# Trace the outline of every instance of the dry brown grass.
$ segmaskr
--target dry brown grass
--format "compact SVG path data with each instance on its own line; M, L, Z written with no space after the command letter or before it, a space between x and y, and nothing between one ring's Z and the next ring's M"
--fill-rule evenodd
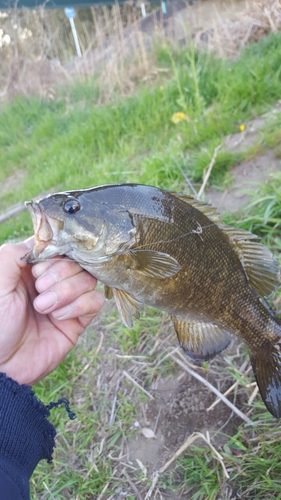
M265 36L270 32L278 32L281 28L281 4L280 0L250 0L245 2L245 8L238 11L228 19L221 16L218 9L214 9L215 17L209 21L208 25L197 31L195 39L198 46L210 51L214 51L221 57L236 57L239 53L247 44L256 42Z
M191 37L197 47L209 51L215 51L218 57L236 57L248 43L257 41L271 31L276 32L281 28L281 13L280 0L234 0L227 2L223 0L200 0L192 5L186 2L186 7L177 11L167 18L163 18L160 11L154 10L144 19L140 19L140 9L131 5L79 9L75 21L83 56L81 60L76 57L73 39L68 20L62 11L49 11L41 9L36 11L22 10L18 12L12 12L1 18L1 24L4 34L10 36L10 43L5 43L2 38L0 73L0 95L4 99L10 99L19 94L27 96L35 94L51 98L55 95L56 87L72 80L84 80L97 73L103 88L101 99L106 102L110 100L113 91L125 94L133 92L138 82L156 79L159 73L152 48L156 44L171 42L189 44Z
M84 79L106 65L107 71L101 75L102 79L110 73L113 80L118 84L120 78L125 81L123 74L126 60L129 56L133 60L134 74L139 67L139 74L146 74L148 70L147 53L151 47L151 42L147 43L145 34L138 28L138 20L140 16L140 9L128 3L121 7L117 5L112 7L96 7L77 9L75 23L83 56L82 60L77 59L73 39L68 19L61 10L52 11L40 9L35 11L24 9L7 13L0 18L0 24L3 34L0 38L1 61L0 84L0 93L2 97L10 99L15 95L19 94L23 95L36 94L46 97L52 97L54 93L54 88L72 79ZM127 88L132 89L129 79Z

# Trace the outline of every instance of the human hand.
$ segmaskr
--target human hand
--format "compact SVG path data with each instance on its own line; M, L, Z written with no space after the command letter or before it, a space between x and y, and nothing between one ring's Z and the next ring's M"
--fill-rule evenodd
M20 259L33 248L33 238L17 244L8 244L0 246L0 370L20 383L32 385L40 380L55 369L76 344L80 335L93 319L102 307L104 300L102 295L95 290L96 279L84 270L75 262L64 259L54 259L31 266L27 264L25 259Z

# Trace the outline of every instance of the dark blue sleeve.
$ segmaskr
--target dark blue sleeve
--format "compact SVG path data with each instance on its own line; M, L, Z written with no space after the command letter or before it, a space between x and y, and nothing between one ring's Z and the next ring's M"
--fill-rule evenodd
M40 460L45 459L49 462L51 461L53 449L55 445L54 439L56 432L52 424L48 421L49 411L36 397L29 386L19 384L2 373L0 373L0 498L12 500L29 500L30 496L29 489L29 480L35 468Z

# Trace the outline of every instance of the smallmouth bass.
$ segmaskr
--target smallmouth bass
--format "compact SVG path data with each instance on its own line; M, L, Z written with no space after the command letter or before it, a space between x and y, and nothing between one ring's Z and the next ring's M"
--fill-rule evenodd
M143 304L147 304L167 312L171 315L180 345L189 356L196 360L209 360L228 346L232 334L241 337L248 347L253 370L264 402L268 410L278 419L281 413L281 324L268 309L264 298L270 295L278 284L278 265L270 250L256 241L256 236L246 231L227 226L221 222L215 209L191 197L165 191L154 187L135 184L111 185L52 194L36 202L25 202L32 215L35 235L35 244L29 259L31 263L59 255L65 255L76 261L105 285L105 294L108 299L113 296L124 324L129 327L133 327L133 317L138 317Z

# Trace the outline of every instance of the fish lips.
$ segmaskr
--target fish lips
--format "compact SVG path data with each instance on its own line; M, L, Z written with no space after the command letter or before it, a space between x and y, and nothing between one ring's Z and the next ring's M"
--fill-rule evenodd
M37 261L38 257L43 251L51 242L56 244L55 238L58 231L56 225L56 221L47 216L46 215L41 208L39 203L32 201L26 201L25 204L31 215L33 224L35 237L35 241L33 249L28 259L30 263Z

